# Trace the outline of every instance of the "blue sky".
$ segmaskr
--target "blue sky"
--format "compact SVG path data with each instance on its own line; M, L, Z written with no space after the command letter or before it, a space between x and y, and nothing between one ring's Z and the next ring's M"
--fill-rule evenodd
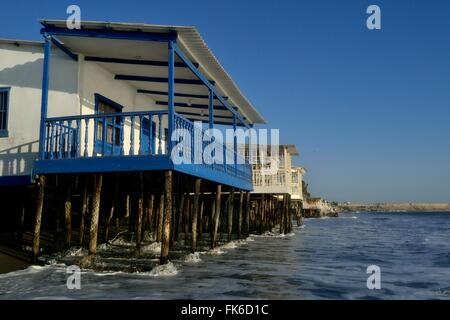
M296 143L302 156L294 161L308 168L306 179L314 195L341 201L403 201L450 202L450 1L400 0L394 1L366 0L340 1L326 0L283 1L153 1L24 1L17 0L4 2L0 14L0 38L40 39L38 18L66 18L65 9L70 4L77 4L81 7L83 20L100 20L185 25L195 25L226 69L273 128L280 128L282 143ZM382 30L369 31L366 27L366 8L371 4L379 4L382 14Z

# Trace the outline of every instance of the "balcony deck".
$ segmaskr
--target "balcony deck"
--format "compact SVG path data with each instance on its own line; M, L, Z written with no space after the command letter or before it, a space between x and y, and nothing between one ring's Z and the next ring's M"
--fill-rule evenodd
M199 141L194 139L195 133L203 137L205 131L175 112L174 119L174 129L179 135L175 148L178 155L182 155L184 161L174 161L169 151L170 144L168 137L173 135L168 132L167 126L168 110L111 114L97 114L51 118L47 118L45 122L45 148L43 156L35 162L34 174L85 173L173 170L244 190L252 190L252 175L251 166L243 160L231 163L227 161L224 165L219 163L207 164L213 161L204 157L202 152L209 143L206 138ZM221 143L216 149L224 152L224 159L236 159L240 157L234 154L234 150ZM195 161L195 156L203 155L201 162Z

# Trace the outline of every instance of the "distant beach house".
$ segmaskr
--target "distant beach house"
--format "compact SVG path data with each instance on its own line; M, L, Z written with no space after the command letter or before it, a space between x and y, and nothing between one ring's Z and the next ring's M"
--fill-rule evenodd
M292 157L299 155L298 151L295 145L280 145L277 154L271 154L271 146L269 145L263 150L259 148L256 159L252 164L253 174L253 189L252 193L257 194L275 194L284 195L282 194L292 195L292 174L293 172Z
M298 166L293 166L291 170L292 194L291 197L293 201L297 201L301 203L302 203L304 199L303 194L303 177L306 173L306 169L302 167Z

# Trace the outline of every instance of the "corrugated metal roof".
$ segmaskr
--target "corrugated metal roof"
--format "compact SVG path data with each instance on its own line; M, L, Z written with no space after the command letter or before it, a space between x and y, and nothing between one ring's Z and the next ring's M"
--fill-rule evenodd
M82 21L82 29L104 29L106 28L118 31L133 31L161 33L177 32L179 46L196 61L200 64L202 71L207 77L212 79L216 82L216 86L230 98L231 102L239 108L241 113L253 123L266 123L264 119L251 103L244 95L228 73L225 70L201 36L197 29L193 26L181 26L161 25L130 23L106 22L94 21ZM62 20L40 20L44 26L66 27L66 21Z

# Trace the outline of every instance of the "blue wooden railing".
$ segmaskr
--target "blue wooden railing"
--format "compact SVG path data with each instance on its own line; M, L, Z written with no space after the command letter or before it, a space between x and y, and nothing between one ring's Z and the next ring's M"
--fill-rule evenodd
M45 122L45 147L44 160L52 160L115 156L169 156L168 141L171 135L168 131L168 111L144 111L142 112L135 112L108 114L97 114L47 118ZM178 145L183 149L183 153L191 156L191 163L218 171L249 181L252 177L251 167L241 155L235 153L234 149L220 141L213 141L201 127L196 126L190 121L175 112L174 117L174 130L183 129L186 134ZM228 159L227 163L213 163L210 156L202 155L202 150L211 143L216 143L215 149L223 152L224 158ZM207 137L199 140L194 140L195 134L199 137ZM203 161L196 161L195 156L202 157ZM238 159L236 165L232 160Z

